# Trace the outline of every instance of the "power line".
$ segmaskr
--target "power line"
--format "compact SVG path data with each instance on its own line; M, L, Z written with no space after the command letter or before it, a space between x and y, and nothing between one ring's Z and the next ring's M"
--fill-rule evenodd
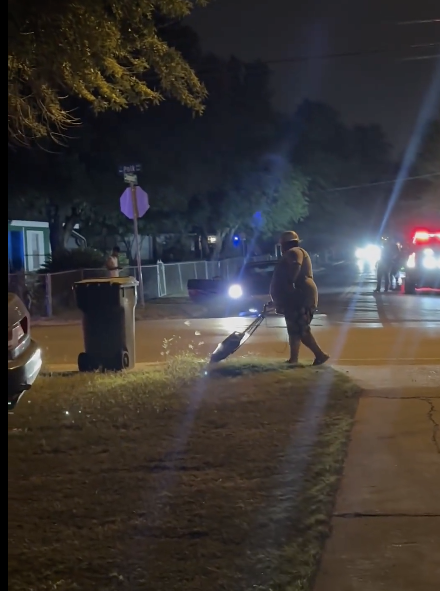
M348 190L364 188L397 183L397 178L392 180L375 182L358 185L354 185L335 188L315 191L321 193L327 193ZM435 177L440 176L440 172L433 173L422 175L407 177L398 180L406 182L407 181L419 180L431 178Z
M416 24L436 24L440 23L440 19L427 19L425 20L421 20L407 21L397 22L396 24L399 26L411 25Z
M383 54L396 53L410 49L430 48L440 46L440 42L434 42L430 43L420 44L405 46L398 48L380 48L368 50L360 50L341 52L330 53L312 56L295 56L284 58L264 60L264 63L272 65L275 64L279 64L311 61L329 59L334 59L354 57L361 57L369 55L378 55Z
M357 50L353 51L339 52L308 56L293 56L284 58L270 59L258 59L254 62L268 65L282 65L294 63L301 63L331 59L350 58L360 57L372 55L376 55L396 53L409 50L414 50L434 48L440 46L440 42L431 42L427 43L406 45L398 48L379 48L368 50ZM426 59L434 59L439 55L427 55L419 56L415 55L411 56L398 58L399 61L406 61ZM207 63L206 65L195 69L200 73L207 73L216 71L215 65L210 67ZM252 62L243 65L252 66Z
M415 56L411 57L401 58L401 61L413 61L417 60L434 59L440 58L440 54L433 54L431 55L419 56Z

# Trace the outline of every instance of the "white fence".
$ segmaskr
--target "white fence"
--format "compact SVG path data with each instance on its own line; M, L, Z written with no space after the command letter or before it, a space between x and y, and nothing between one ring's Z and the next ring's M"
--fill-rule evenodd
M49 317L61 310L75 307L73 288L73 284L80 280L107 276L106 271L101 269L84 269L48 274L30 273L22 273L8 274L8 291L12 291L21 297L30 310L33 316L45 316ZM195 261L191 262L149 265L142 267L142 272L145 301L167 296L182 296L187 294L187 283L189 279L211 279L217 276L227 279L233 278L239 271L244 262L244 258L234 258L217 261ZM121 276L132 276L137 278L137 267L125 267L121 272ZM269 257L260 257L264 260Z

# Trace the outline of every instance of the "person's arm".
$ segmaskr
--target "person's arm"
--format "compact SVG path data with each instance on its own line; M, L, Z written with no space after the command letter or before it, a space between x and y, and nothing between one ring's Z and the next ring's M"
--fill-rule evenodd
M113 271L118 270L119 267L117 262L115 266L115 262L113 256L109 256L106 260L105 266L108 271Z
M292 249L285 254L286 259L287 263L289 277L289 281L294 285L296 281L300 272L304 256L300 249Z
M281 261L276 264L272 277L270 285L269 294L273 303L274 303L276 307L279 302L280 298L280 281L282 272L281 265Z
M276 308L282 308L284 304L286 297L286 290L288 286L288 276L287 278L288 271L287 264L285 259L281 259L276 265L273 274L270 286L270 296Z

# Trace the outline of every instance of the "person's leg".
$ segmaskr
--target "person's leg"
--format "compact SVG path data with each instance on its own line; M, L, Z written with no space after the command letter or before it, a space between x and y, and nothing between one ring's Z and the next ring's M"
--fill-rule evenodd
M377 268L376 277L377 275L377 282L376 291L379 292L380 292L382 280L383 270L382 271L382 266L379 264Z
M297 364L298 362L299 351L301 343L300 336L298 330L298 315L296 309L289 309L286 311L285 318L289 341L290 353L288 363Z
M324 363L329 359L329 355L328 355L321 349L313 335L311 329L311 325L313 317L315 311L313 308L309 308L305 307L303 311L304 311L304 315L302 317L301 341L305 346L311 350L315 357L314 365L318 365Z
M385 291L389 291L390 283L390 272L389 268L387 269L385 269L384 276L384 287Z
M295 334L289 334L289 338L290 356L288 360L288 363L294 364L298 364L299 353L301 342L299 335Z
M313 335L310 328L304 332L301 338L302 344L309 348L315 356L315 360L314 364L317 365L324 363L329 359L329 355L327 354L321 349Z

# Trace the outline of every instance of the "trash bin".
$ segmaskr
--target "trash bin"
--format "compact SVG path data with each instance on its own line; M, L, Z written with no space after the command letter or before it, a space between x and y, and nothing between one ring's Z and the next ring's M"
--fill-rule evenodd
M119 277L115 278L97 278L76 282L74 286L77 305L83 314L83 332L85 351L78 355L78 367L81 372L87 371L106 370L118 371L135 367L135 309L137 301L137 291L138 281L132 277Z

